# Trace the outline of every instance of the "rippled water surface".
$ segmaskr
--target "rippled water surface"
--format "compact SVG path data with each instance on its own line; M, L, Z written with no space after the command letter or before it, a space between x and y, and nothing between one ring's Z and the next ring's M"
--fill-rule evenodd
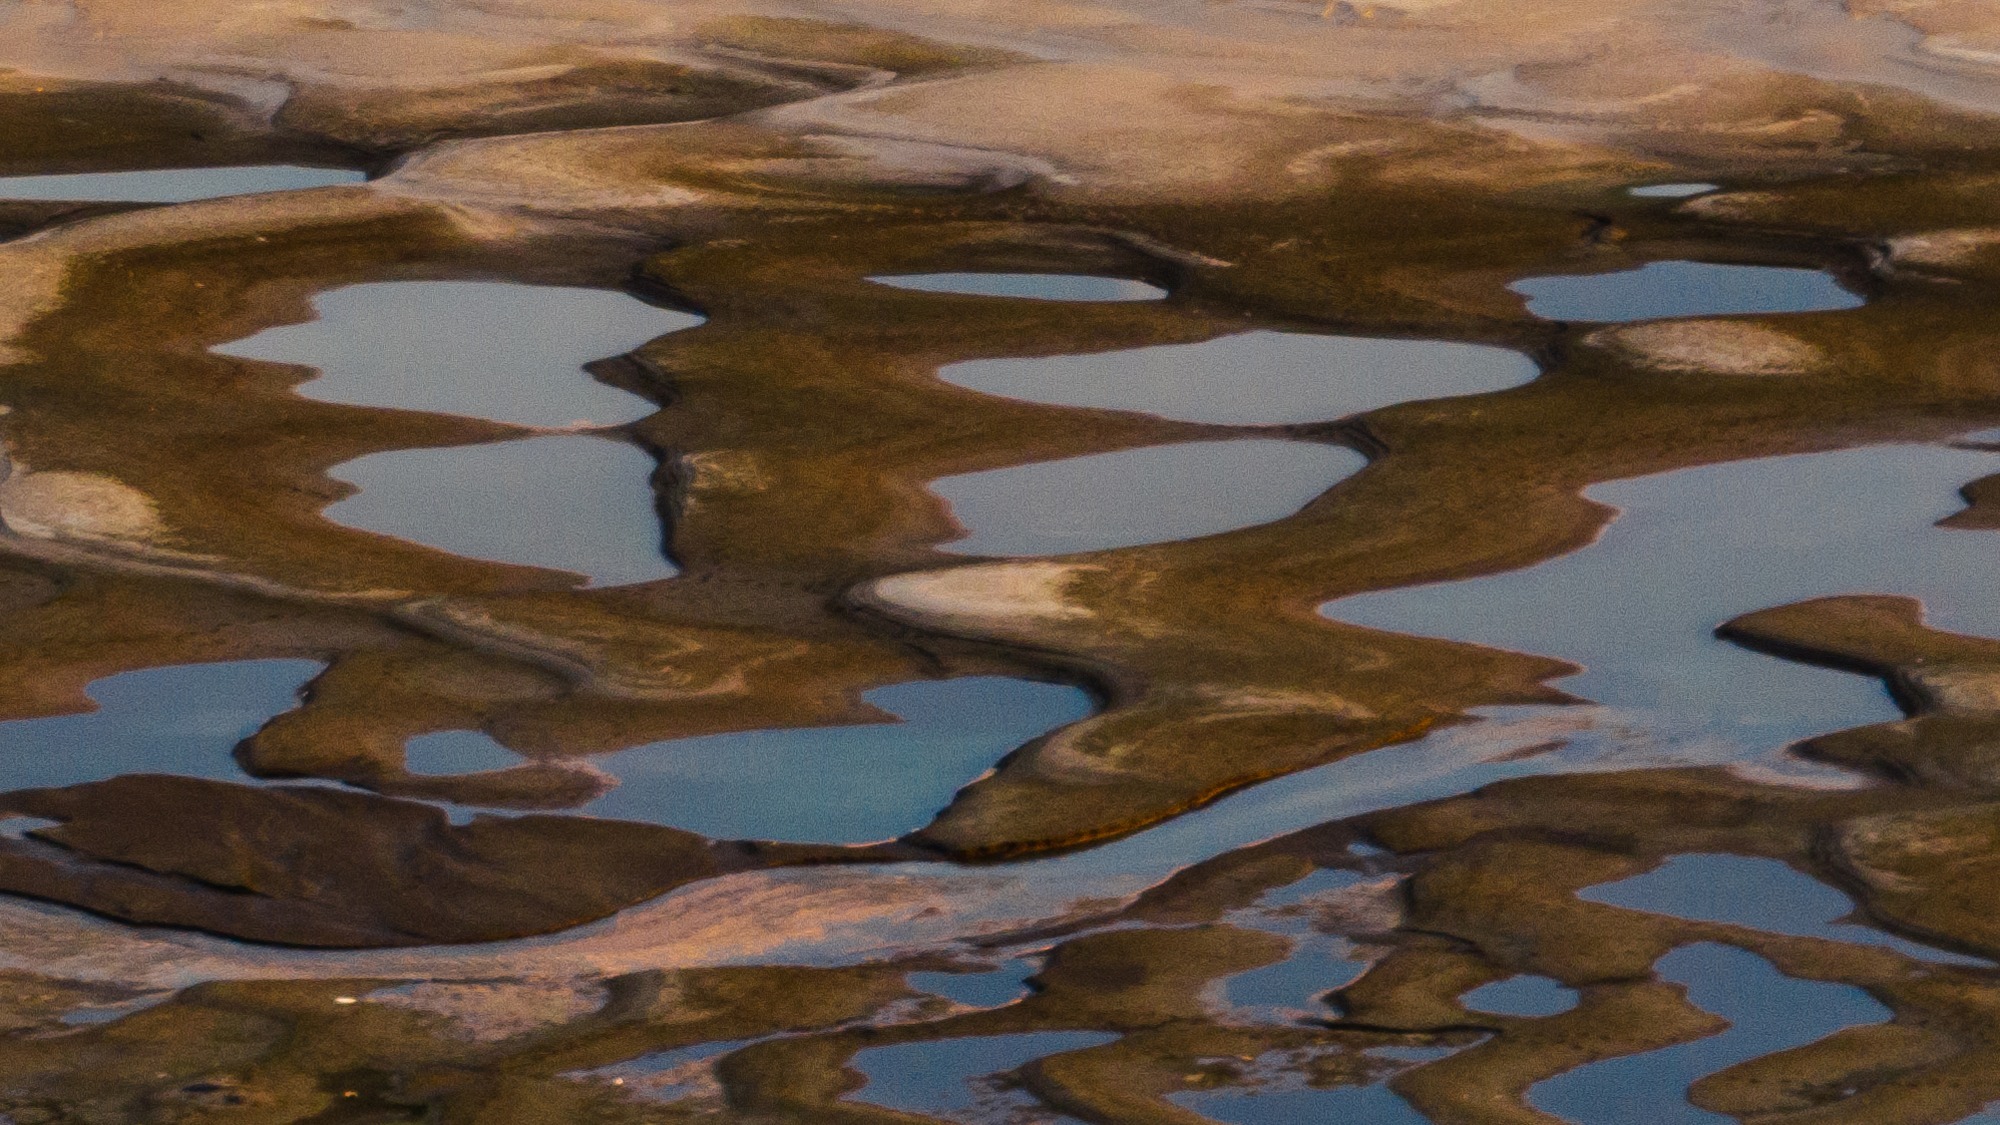
M1528 298L1528 311L1545 320L1615 322L1720 315L1790 313L1852 309L1863 305L1863 298L1842 287L1831 274L1819 270L1667 260L1620 272L1539 277L1516 282L1509 288Z
M1341 446L1271 439L1193 442L1140 448L949 477L932 482L931 490L947 501L966 535L942 547L958 554L1002 556L1055 555L1193 538L1282 519L1366 464L1362 454Z
M613 425L641 419L658 409L650 400L600 382L583 370L583 364L628 353L655 338L700 324L700 316L654 307L620 291L476 281L396 281L344 286L314 296L315 320L272 328L214 349L224 355L317 368L319 375L298 387L298 393L323 402L467 415L529 426Z
M650 482L656 467L652 457L628 442L591 435L554 435L480 445L402 450L369 455L337 466L330 475L361 490L325 509L325 517L343 525L404 539L464 557L584 574L596 586L627 585L672 577L679 572L666 556Z
M1047 404L1138 411L1178 420L1235 425L1266 425L1331 420L1409 401L1488 393L1531 381L1539 370L1524 354L1496 347L1442 341L1382 339L1259 330L1198 343L1052 357L972 360L944 367L939 376L955 384L994 395Z
M175 203L201 199L357 183L367 178L357 170L289 165L260 165L31 176L0 177L0 199L98 202Z

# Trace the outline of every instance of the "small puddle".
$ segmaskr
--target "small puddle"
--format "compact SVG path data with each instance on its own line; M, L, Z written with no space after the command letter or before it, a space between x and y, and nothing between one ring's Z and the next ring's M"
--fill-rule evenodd
M921 971L908 974L906 979L912 989L940 996L970 1008L988 1009L1006 1006L1026 997L1032 992L1027 980L1041 970L1038 962L1017 958L989 971L964 972Z
M725 1055L758 1041L747 1039L705 1043L650 1053L624 1062L584 1071L567 1072L562 1076L573 1080L598 1082L617 1087L630 1095L661 1102L673 1102L704 1091L716 1085L713 1070L715 1062Z
M545 436L469 446L399 450L368 455L337 466L330 475L361 490L323 510L325 517L341 525L403 539L467 558L566 571L587 576L592 586L616 586L671 578L680 572L666 557L651 482L654 458L630 443L595 434Z
M1293 883L1266 893L1255 906L1230 912L1225 919L1232 925L1290 937L1293 945L1285 960L1226 977L1217 986L1223 1004L1232 1015L1265 1025L1289 1023L1332 1014L1323 998L1327 993L1346 986L1365 972L1371 962L1353 957L1353 945L1342 935L1319 932L1317 908L1344 892L1368 883L1372 877L1350 870L1322 868Z
M582 809L587 815L668 825L717 838L826 843L863 843L895 838L923 826L964 787L1017 747L1038 736L1091 715L1095 708L1089 694L1075 687L989 676L899 684L870 691L862 698L898 717L898 722L846 727L760 730L667 741L587 759L590 765L618 779L618 786ZM470 741L499 749L483 734L451 732L410 739L406 752L414 772L437 773L467 755Z
M0 199L82 202L175 203L230 196L294 190L363 182L367 175L357 170L289 165L260 165L97 173L0 177Z
M1580 1125L1617 1125L1641 1121L1663 1125L1730 1125L1735 1119L1696 1108L1685 1097L1694 1081L1740 1063L1815 1042L1843 1028L1886 1021L1893 1014L1857 987L1788 978L1762 958L1731 946L1705 943L1674 949L1655 967L1660 979L1685 986L1689 1003L1731 1021L1728 1030L1694 1042L1587 1065L1531 1087L1528 1100L1534 1107Z
M954 1115L976 1111L990 1115L1033 1107L1036 1103L1020 1092L1003 1089L991 1079L1044 1057L1099 1046L1116 1040L1119 1035L1096 1032L1035 1032L929 1041L866 1049L856 1053L849 1065L867 1078L867 1085L849 1098L907 1112ZM1040 1121L1070 1121L1043 1111Z
M1719 184L1700 182L1684 182L1682 183L1666 183L1636 186L1627 190L1629 195L1641 198L1659 198L1674 199L1687 198L1711 193L1721 189Z
M1270 425L1332 420L1409 401L1483 394L1531 382L1540 371L1524 354L1497 347L1430 340L1378 339L1259 330L1198 343L1030 359L983 359L948 365L938 373L947 382L981 392L1035 403L1144 412L1176 420L1227 425Z
M934 293L1069 302L1124 302L1157 300L1167 296L1167 290L1136 280L1102 276L1034 273L999 273L948 272L927 274L875 276L869 281L899 289Z
M2000 637L2000 556L1989 533L1935 528L1935 521L1962 509L1960 486L2000 469L2000 456L1984 451L1905 444L1736 462L1595 485L1584 495L1621 510L1595 544L1530 568L1476 579L1362 594L1325 604L1320 612L1342 622L1561 658L1585 666L1585 672L1557 681L1563 689L1604 704L1653 733L1659 760L1716 759L1716 741L1754 755L1811 736L1902 717L1883 687L1854 675L1754 653L1713 637L1715 627L1737 615L1820 596L1850 593L1908 594L1921 598L1934 627Z
M1664 261L1613 273L1545 276L1518 281L1508 288L1528 298L1527 308L1534 316L1553 321L1615 322L1725 315L1796 313L1853 309L1865 304L1861 297L1841 287L1829 272L1810 269L1732 265L1685 261Z
M1982 966L1988 961L1932 948L1862 925L1839 921L1854 911L1855 905L1845 894L1774 859L1713 853L1676 854L1654 870L1621 881L1589 887L1577 894L1582 900L1692 920L1741 926L1766 932L1885 947L1927 961Z
M1528 1018L1540 1018L1560 1014L1574 1008L1579 998L1575 991L1550 978L1536 975L1519 975L1485 985L1468 993L1461 998L1462 1005L1473 1011Z
M615 290L465 281L411 281L360 284L328 290L313 297L318 320L271 328L212 350L233 357L317 368L321 375L297 388L300 395L323 402L463 415L528 426L607 426L635 421L658 410L651 401L596 381L581 368L591 361L623 355L662 335L703 323L700 316L658 308Z
M930 483L931 490L946 501L966 535L940 548L957 554L1022 557L1066 554L1194 538L1283 519L1367 464L1364 455L1342 446L1262 438L1181 443L1124 450L943 478Z
M0 760L0 791L67 786L141 772L242 782L250 781L231 756L236 744L277 715L297 707L302 687L322 670L321 663L308 660L259 660L165 667L115 674L92 683L87 691L99 710L87 713L0 723L6 753Z

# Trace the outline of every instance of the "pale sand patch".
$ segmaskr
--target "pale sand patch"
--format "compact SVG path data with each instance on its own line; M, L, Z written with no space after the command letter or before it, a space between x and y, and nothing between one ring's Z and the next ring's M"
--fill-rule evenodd
M0 485L0 520L15 533L39 539L107 539L145 542L158 536L163 529L155 504L143 493L105 474L61 471L29 472L16 462L13 473Z
M1965 266L1981 255L2000 246L2000 227L1937 230L1892 239L1889 244L1892 261L1900 265L1915 265L1935 267Z
M1590 345L1611 348L1647 366L1666 371L1753 376L1803 374L1823 368L1829 360L1819 347L1789 334L1762 325L1733 320L1665 321L1596 331L1585 339Z
M376 990L360 998L367 1003L428 1014L445 1020L454 1036L476 1042L495 1042L570 1022L601 1008L609 996L603 985L591 981L531 980L486 981L428 981Z
M1992 713L2000 712L2000 671L1983 668L1920 668L1901 671L1898 677L1907 689L1923 703L1926 709L1956 712Z
M1069 587L1079 575L1102 568L1075 564L1037 561L985 564L895 575L874 581L857 592L861 599L886 610L949 626L987 628L1019 624L1078 621L1092 618L1094 611L1069 599Z

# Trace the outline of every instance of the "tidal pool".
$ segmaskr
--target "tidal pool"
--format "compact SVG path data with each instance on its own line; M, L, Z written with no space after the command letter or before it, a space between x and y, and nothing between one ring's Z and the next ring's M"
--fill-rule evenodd
M582 809L588 815L669 825L718 838L859 844L893 838L922 827L963 788L1024 742L1092 714L1093 700L1079 688L1004 677L985 676L900 684L868 691L863 699L898 717L896 722L847 727L757 730L662 742L588 759L590 765L616 778L620 784ZM411 739L405 752L417 772L451 772L438 766L464 761L469 742L499 748L483 735L449 732Z
M0 199L92 202L176 203L219 197L294 190L363 182L366 174L350 169L288 165L257 165L94 173L0 177Z
M658 410L653 402L599 382L582 369L585 363L631 352L654 338L701 324L702 317L656 307L614 290L471 281L401 281L350 285L315 295L316 320L272 328L213 349L221 355L317 368L320 376L298 387L299 394L323 402L463 415L528 426L611 426L637 420Z
M1283 519L1366 464L1366 457L1344 446L1263 438L1191 442L1124 450L942 478L931 483L931 490L949 503L953 516L967 534L940 547L957 554L1014 557L1057 555L1187 539Z
M894 288L933 293L1071 302L1123 302L1157 300L1167 296L1167 290L1137 280L1100 276L1040 273L1003 273L948 272L944 273L875 276L868 280Z
M1703 182L1684 182L1682 183L1663 183L1638 186L1628 189L1628 195L1643 198L1668 198L1672 199L1687 198L1710 193L1719 190L1720 185Z
M141 772L242 782L250 781L231 756L235 745L277 715L298 706L300 689L323 668L318 661L281 659L162 667L121 673L95 681L87 689L98 710L86 713L0 723L0 791L67 786Z
M1287 1023L1314 1017L1327 1018L1335 1014L1324 999L1327 993L1350 984L1367 969L1369 963L1349 956L1353 949L1346 939L1335 936L1308 933L1297 936L1293 950L1283 961L1231 976L1223 982L1223 992L1230 1008L1261 1023Z
M667 559L651 481L656 465L651 456L629 442L590 434L542 436L480 445L399 450L368 455L337 466L330 475L361 490L325 509L324 516L341 525L408 540L467 558L566 571L587 576L592 586L617 586L672 578L679 570Z
M1474 1011L1530 1018L1553 1016L1569 1010L1577 1004L1578 996L1575 991L1550 978L1537 975L1519 975L1482 986L1461 997L1461 1004Z
M1115 1034L1095 1032L1034 1032L929 1041L866 1049L855 1054L849 1065L867 1078L867 1084L849 1098L908 1112L951 1115L998 1105L1019 1106L1035 1104L1023 1094L981 1088L978 1080L1012 1071L1036 1059L1106 1044L1119 1038ZM1043 1116L1040 1120L1073 1120L1066 1117Z
M938 374L948 382L982 392L1036 403L1144 412L1176 420L1231 425L1269 425L1332 420L1409 401L1489 393L1533 381L1540 369L1526 356L1504 348L1433 340L1380 339L1258 330L1198 343L1045 358L976 360L945 366Z
M1577 895L1583 900L1694 920L1736 925L1774 933L1820 938L1837 942L1883 946L1913 957L1931 961L1984 966L1986 960L1943 951L1890 935L1872 927L1839 921L1854 911L1856 905L1843 893L1774 859L1711 853L1674 855L1656 869L1628 879L1586 888Z
M1620 510L1593 545L1529 568L1482 578L1364 594L1327 603L1320 612L1343 622L1562 658L1586 669L1558 686L1613 708L1650 733L1660 760L1716 759L1714 742L1752 755L1810 736L1901 717L1885 689L1861 677L1751 652L1715 638L1712 630L1733 616L1815 597L1851 593L1905 594L1923 599L1930 623L1940 628L2000 637L2000 554L1991 533L1937 528L1934 522L1963 508L1956 491L1965 483L2000 469L1995 452L1946 447L1897 445L1727 463L1596 485L1584 495Z
M1538 318L1561 321L1612 322L1739 314L1795 313L1852 309L1865 304L1861 297L1840 286L1831 274L1821 270L1720 264L1689 261L1650 262L1636 269L1607 273L1545 276L1518 281L1508 288L1528 298L1527 309Z
M1730 1021L1731 1027L1717 1035L1651 1052L1589 1064L1531 1087L1528 1101L1537 1108L1580 1125L1618 1125L1640 1121L1672 1125L1727 1125L1735 1119L1696 1108L1686 1100L1686 1091L1697 1079L1746 1061L1812 1043L1843 1028L1889 1020L1891 1013L1858 988L1786 977L1763 958L1731 946L1704 943L1675 949L1659 961L1655 969L1661 979L1686 986L1688 1002Z

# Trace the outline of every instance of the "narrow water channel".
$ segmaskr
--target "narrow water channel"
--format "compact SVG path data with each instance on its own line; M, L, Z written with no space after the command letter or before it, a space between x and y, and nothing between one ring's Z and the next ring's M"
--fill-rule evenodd
M6 177L0 177L0 200L30 200L80 202L176 203L212 198L358 183L366 179L365 173L350 169L288 165L257 165Z

